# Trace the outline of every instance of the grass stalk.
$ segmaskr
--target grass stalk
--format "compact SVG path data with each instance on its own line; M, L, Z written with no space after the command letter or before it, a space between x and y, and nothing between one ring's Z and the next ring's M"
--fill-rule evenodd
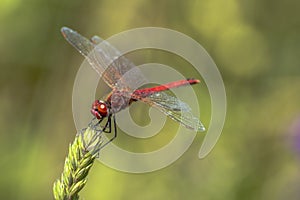
M56 200L75 200L79 199L79 193L85 185L87 181L87 176L93 164L95 159L98 157L102 142L101 137L101 132L95 130L90 125L88 128L82 131L76 135L75 139L71 145L70 143L68 154L65 160L64 167L63 171L60 178L56 180L53 186L53 193Z

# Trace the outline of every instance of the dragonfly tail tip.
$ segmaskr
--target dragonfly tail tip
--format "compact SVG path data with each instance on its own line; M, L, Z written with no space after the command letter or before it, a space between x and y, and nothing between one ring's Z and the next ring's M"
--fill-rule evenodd
M200 80L193 78L187 78L186 80L191 84L195 84L200 83Z

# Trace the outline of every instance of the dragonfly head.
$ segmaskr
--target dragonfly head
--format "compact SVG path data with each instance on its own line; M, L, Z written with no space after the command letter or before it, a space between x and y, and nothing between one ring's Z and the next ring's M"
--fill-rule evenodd
M96 118L100 120L101 119L108 116L109 114L109 110L108 106L106 102L101 100L95 100L93 104L92 105L91 112Z

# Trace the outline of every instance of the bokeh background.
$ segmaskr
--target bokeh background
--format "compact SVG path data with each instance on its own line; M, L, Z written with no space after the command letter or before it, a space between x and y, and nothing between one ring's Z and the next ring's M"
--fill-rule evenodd
M60 176L68 145L74 138L76 131L73 123L71 102L74 79L83 57L68 44L60 34L60 27L65 26L72 27L88 37L97 34L104 38L128 29L147 26L156 26L170 28L189 35L204 46L216 63L223 77L227 94L228 106L227 119L221 138L212 152L203 161L197 158L199 147L204 138L203 134L199 134L190 149L177 161L170 166L159 171L145 174L128 174L111 169L98 162L92 167L87 185L80 194L86 199L160 199L253 200L300 199L300 173L299 169L300 149L300 26L300 0L229 0L225 1L217 0L204 1L190 0L141 1L137 0L120 1L80 0L0 0L0 153L0 199L53 199L52 190L53 182ZM146 51L132 57L136 63L158 62L170 65L188 76L202 79L200 75L196 74L188 63L175 56L162 52ZM201 101L202 118L205 124L209 124L210 116L210 102L205 83L197 87L197 94ZM144 141L137 146L150 146L167 143L172 137L172 131L176 123L169 121L163 131L161 138L150 141ZM129 139L121 133L116 142L125 148L132 146ZM131 115L142 123L150 119L140 120L141 111L134 108Z

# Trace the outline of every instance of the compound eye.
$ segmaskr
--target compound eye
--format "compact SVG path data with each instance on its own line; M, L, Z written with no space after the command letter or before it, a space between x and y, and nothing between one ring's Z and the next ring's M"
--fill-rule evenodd
M107 105L104 101L96 100L95 100L93 104L91 109L91 113L98 119L102 119L102 118L107 116L109 111L108 110Z
M99 113L102 117L106 117L108 113L107 107L105 103L100 102L97 106L97 109Z

